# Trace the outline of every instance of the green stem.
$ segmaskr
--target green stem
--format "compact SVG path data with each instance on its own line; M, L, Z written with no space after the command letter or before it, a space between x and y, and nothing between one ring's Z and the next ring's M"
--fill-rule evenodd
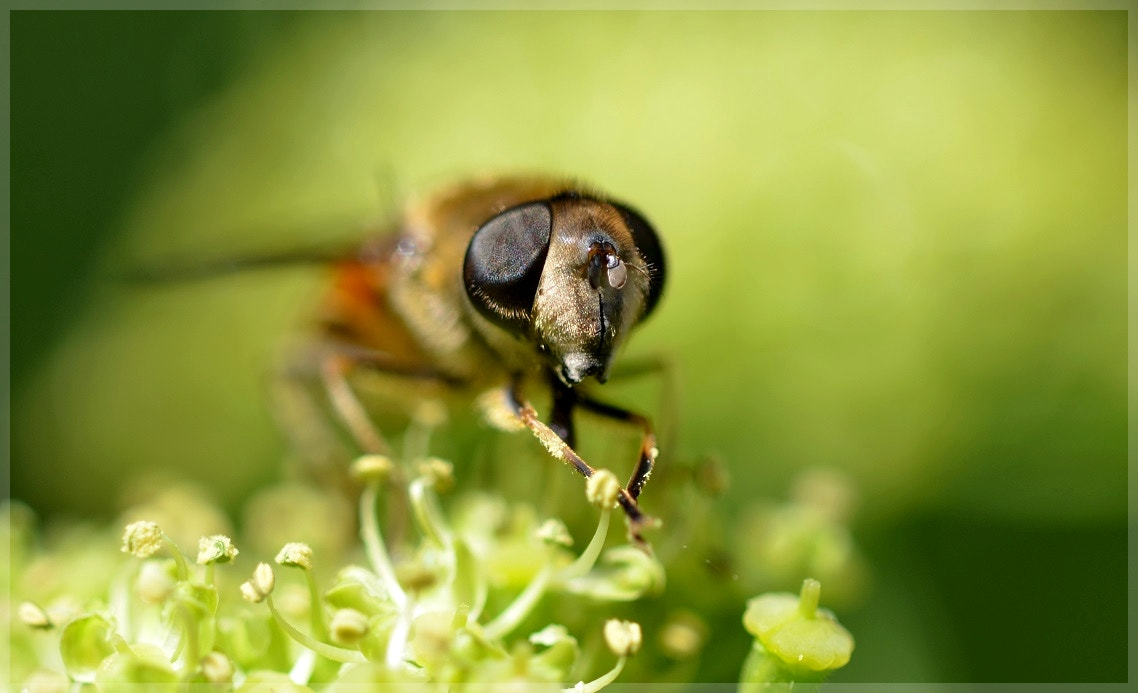
M415 461L425 457L428 451L432 427L426 424L417 416L413 416L404 435L403 448L401 458L409 465Z
M429 539L452 554L452 539L429 484L425 479L420 478L410 482L409 493L413 510L421 530Z
M402 665L410 631L412 610L410 606L400 614L391 634L385 654L385 661L389 669L396 670Z
M308 569L303 569L307 585L309 590L310 602L311 628L316 638L323 641L327 639L327 630L325 622L321 597L315 576L312 570Z
M614 681L622 671L626 661L626 657L620 657L613 669L604 675L588 683L584 683L580 688L575 687L571 688L563 689L563 693L596 693Z
M187 670L192 670L198 665L198 643L199 637L197 621L193 617L189 609L184 604L180 604L177 608L178 616L181 621L184 630L183 639L186 645L184 649L185 653L185 661Z
M821 587L820 582L814 579L808 578L804 580L800 593L800 598L798 606L798 612L804 618L810 620L814 619L820 602L820 593Z
M306 685L310 680L314 672L318 656L314 651L308 650L300 655L288 673L288 678L299 685Z
M338 647L315 640L292 625L279 613L274 604L271 595L267 595L265 601L276 623L291 637L300 644L321 656L343 663L365 663L367 660L361 652Z
M378 525L375 508L380 484L374 480L365 486L360 499L360 518L361 536L367 556L393 602L401 609L406 605L407 597L397 579Z
M176 576L178 581L185 581L189 579L189 569L185 558L176 544L170 537L163 532L162 538L168 549L175 561L176 565Z
M595 564L605 544L610 523L611 509L604 509L601 513L596 531L587 547L575 561L561 572L561 579L569 579L581 576L589 572Z
M183 634L183 637L178 637L172 653L170 655L170 662L176 662L182 655L186 648L187 639ZM166 634L167 638L176 637L177 631L177 627L172 621L168 626Z
M543 595L546 588L553 574L553 569L548 563L539 571L527 586L509 606L484 628L484 633L491 639L498 639L506 635L519 625L534 607Z
M110 635L111 643L114 650L118 653L122 655L133 657L136 655L130 645L123 636L116 632L112 631Z

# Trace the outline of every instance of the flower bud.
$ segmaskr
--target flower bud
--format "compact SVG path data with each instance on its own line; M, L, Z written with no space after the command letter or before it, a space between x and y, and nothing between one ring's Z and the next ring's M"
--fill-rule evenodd
M642 643L642 631L638 623L616 619L610 619L605 623L604 630L605 641L610 650L619 657L625 657L635 654L639 649Z
M380 482L388 478L394 468L394 464L388 456L379 454L365 454L357 458L351 465L351 474L356 478L368 482Z
M547 519L535 532L537 538L544 543L551 545L557 545L570 548L573 544L573 540L564 522L557 519Z
M765 650L778 658L791 669L817 673L835 670L848 663L855 643L849 632L838 623L830 612L818 608L820 593L820 582L807 578L799 596L783 593L765 594L750 600L743 620L745 628L754 636Z
M206 565L218 563L226 563L232 561L239 553L229 537L221 534L203 537L199 540L199 551L195 562L201 565Z
M20 604L18 608L18 616L23 623L33 628L45 630L51 628L53 624L45 611L37 605L27 601Z
M124 531L121 550L137 557L144 558L152 556L161 549L163 540L162 531L156 523L147 521L138 521L128 524Z
M240 588L243 597L250 602L259 603L272 593L275 585L275 576L270 565L262 562L258 564L251 579L243 583Z
M307 544L298 542L291 542L284 545L275 558L275 562L280 565L300 568L304 570L312 570L312 565L313 551Z
M234 665L227 656L217 651L212 651L204 656L201 660L200 665L202 675L208 683L222 684L227 683L231 683L235 672Z
M336 610L331 621L330 632L333 639L338 642L346 644L356 643L367 635L369 628L369 621L367 616L359 611L349 608Z
M259 603L264 600L265 595L258 591L252 581L253 580L247 580L240 585L240 591L244 599L252 603Z
M672 615L664 626L660 633L659 640L663 650L669 657L678 660L690 659L698 654L706 642L709 634L709 629L706 623L694 613L682 611Z
M454 473L452 464L440 458L434 457L427 457L416 462L416 471L418 475L426 479L436 491L443 492L454 486Z
M263 562L258 564L253 574L253 584L261 593L267 596L272 593L275 585L275 576L273 570L269 564Z
M597 469L586 481L586 495L590 503L604 509L609 509L615 506L622 487L615 474L606 469Z

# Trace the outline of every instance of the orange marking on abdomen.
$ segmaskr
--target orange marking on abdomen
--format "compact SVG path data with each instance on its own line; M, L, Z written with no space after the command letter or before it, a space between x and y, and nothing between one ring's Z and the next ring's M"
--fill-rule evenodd
M366 263L357 259L342 261L336 265L322 315L322 322L327 332L335 339L388 354L395 359L412 364L424 364L426 360L414 337L389 303L387 284L390 278L390 269L383 263Z

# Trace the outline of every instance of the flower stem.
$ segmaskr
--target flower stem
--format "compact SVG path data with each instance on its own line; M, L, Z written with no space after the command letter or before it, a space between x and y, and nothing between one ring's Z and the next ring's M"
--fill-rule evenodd
M591 570L600 554L605 542L610 524L611 509L604 509L601 513L596 531L589 544L579 557L569 566L563 570L560 577L566 579L578 577L587 573Z
M426 456L429 450L430 437L432 432L432 426L419 416L413 416L409 425L404 434L403 443L402 458L406 465Z
M389 669L395 670L401 665L404 658L404 653L410 632L410 607L398 616L399 617L392 631L385 655L385 660Z
M798 609L799 614L806 619L814 619L820 602L820 593L821 587L820 582L814 579L807 578L803 583L800 594Z
M367 556L393 602L402 610L408 599L397 579L378 525L375 508L380 484L374 480L365 486L360 499L360 518L361 536Z
M185 645L184 650L186 667L190 670L197 666L199 654L199 640L198 623L185 605L180 603L177 607L178 618L182 623L183 632L182 641Z
M120 654L132 657L136 655L130 645L122 635L117 632L113 631L110 634L111 645L116 652Z
M527 586L509 606L484 628L484 632L488 638L495 640L503 637L519 625L534 607L543 595L553 573L552 567L547 563L535 576Z
M321 597L315 576L312 570L306 568L303 572L309 589L311 622L312 631L316 638L320 640L327 640L327 630L325 622Z
M271 595L266 595L265 601L276 623L291 637L305 647L326 658L343 663L363 663L368 661L361 652L338 647L315 640L292 625L279 613L274 604Z
M420 528L427 537L441 547L451 553L452 545L452 539L437 503L427 480L419 478L411 482L409 492L412 507Z
M318 656L314 650L307 650L299 656L288 674L290 680L299 686L303 686L307 684L312 676Z
M563 689L563 693L596 693L614 681L622 671L626 661L627 657L620 657L613 669L608 672L604 675L590 682L582 684L578 687Z
M187 562L177 545L164 531L161 536L163 541L166 545L175 561L176 567L176 577L179 582L189 580L189 571Z

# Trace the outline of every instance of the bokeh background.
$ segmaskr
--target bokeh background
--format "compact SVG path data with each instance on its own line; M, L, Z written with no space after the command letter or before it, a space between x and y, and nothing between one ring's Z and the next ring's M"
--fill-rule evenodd
M670 261L666 302L628 348L632 354L666 354L677 364L673 458L722 460L732 482L719 502L723 545L747 552L747 510L758 500L783 498L801 471L823 467L843 474L860 500L849 522L870 576L860 598L835 607L859 645L841 681L1126 680L1126 402L1127 26L1124 12L436 13L15 13L11 14L12 232L12 493L46 517L112 518L133 478L159 468L202 482L231 510L275 474L286 451L264 400L280 341L302 322L321 284L319 271L258 273L140 290L116 284L113 273L139 259L212 257L350 239L413 194L476 172L530 170L579 175L643 209L664 237ZM711 625L744 652L748 641L736 615ZM727 681L742 659L727 662L701 671Z

